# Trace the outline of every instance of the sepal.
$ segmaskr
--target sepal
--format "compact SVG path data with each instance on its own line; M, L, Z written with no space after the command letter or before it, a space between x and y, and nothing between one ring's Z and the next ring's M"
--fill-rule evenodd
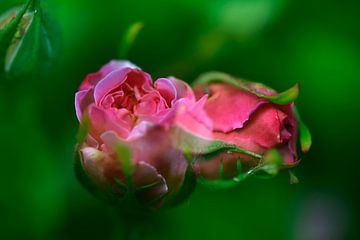
M297 109L295 107L294 111L298 122L299 135L300 144L302 152L306 153L310 150L312 143L312 137L310 131L304 123Z
M267 151L259 161L257 165L249 170L244 171L242 164L242 159L240 158L237 160L236 169L238 173L235 177L229 178L224 177L223 168L223 162L220 162L219 173L219 179L210 180L200 176L198 178L199 183L207 187L214 189L225 189L230 188L236 186L249 177L254 176L263 178L267 178L275 176L281 168L283 163L283 159L279 151L275 149L270 149L272 150Z
M192 158L188 156L195 155L201 155L204 160L211 160L215 156L222 152L229 151L233 152L242 153L258 159L260 159L262 156L258 154L239 147L235 145L220 141L212 140L205 139L197 136L190 133L185 130L178 127L179 128L174 128L173 133L173 139L176 139L177 143L176 144L181 151L183 151L187 159L191 162Z

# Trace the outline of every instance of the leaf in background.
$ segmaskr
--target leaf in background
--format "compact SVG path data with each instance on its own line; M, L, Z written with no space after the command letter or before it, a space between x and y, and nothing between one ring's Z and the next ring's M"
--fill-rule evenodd
M7 77L13 77L28 76L35 73L46 73L56 56L58 45L59 34L57 32L57 28L50 19L42 7L39 0L30 0L24 6L13 21L8 24L4 29L4 33L0 35L0 40L2 52L0 56L2 65L1 67L1 71L6 73Z
M7 54L9 46L11 45L18 28L23 16L29 7L31 2L31 0L30 0L20 8L14 8L6 12L2 15L0 17L0 76L4 74L5 68L5 58Z
M119 54L118 54L120 59L127 59L128 57L128 53L135 40L138 35L140 31L144 26L145 25L141 22L135 22L128 27L121 42L120 48L119 50Z
M70 156L72 151L65 147L61 147L61 152L56 152L54 147L44 131L42 123L39 120L39 108L36 99L29 89L18 88L16 93L11 91L1 91L0 96L0 100L1 132L0 146L3 146L0 160L2 172L0 182L0 187L2 191L0 203L2 216L6 216L6 222L1 222L3 238L9 238L20 239L26 235L28 239L44 239L48 238L49 229L54 229L63 218L66 210L66 201L63 201L68 188L69 190L68 179L64 179L68 172L60 165L61 161ZM3 206L7 209L5 213ZM12 234L7 236L7 232Z
M282 0L216 0L211 2L211 7L209 13L212 22L223 32L242 42L253 39L263 33L266 28L273 23L280 14L286 5L286 1Z
M203 74L199 76L197 80L195 80L194 85L202 85L206 86L211 83L220 82L229 84L239 88L245 91L250 92L254 94L259 97L266 99L273 103L277 104L282 105L288 104L294 101L298 97L299 89L298 83L291 88L274 96L268 96L247 87L245 83L250 81L237 79L228 74L220 72L209 72Z

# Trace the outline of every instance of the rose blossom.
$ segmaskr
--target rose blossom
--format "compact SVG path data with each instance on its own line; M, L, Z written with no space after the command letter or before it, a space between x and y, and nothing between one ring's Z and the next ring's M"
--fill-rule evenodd
M178 124L186 132L198 138L192 146L194 158L194 167L199 177L206 179L214 180L220 177L229 179L239 175L241 172L245 173L264 164L264 156L272 149L276 149L282 159L282 167L289 167L295 165L299 160L296 153L297 133L298 124L294 114L294 105L292 101L285 104L276 104L270 100L278 95L275 91L261 84L246 81L236 80L227 75L226 78L231 78L232 83L215 81L214 82L198 84L195 88L196 95L203 103L203 114L188 114L183 116L178 120ZM196 142L200 143L203 139L209 142L209 149L211 142L219 142L220 144L227 145L229 150L223 151L219 150L217 154L213 154L211 159L204 160L202 156L202 152L197 150ZM231 146L235 146L238 150L233 151Z
M175 201L175 197L180 191L184 184L188 164L182 151L174 147L169 131L170 125L181 109L191 108L191 106L196 105L196 99L190 87L182 81L171 77L158 79L153 84L151 76L128 61L112 61L97 72L87 75L75 96L76 115L81 122L88 117L90 124L89 132L85 140L79 147L81 164L87 175L96 187L104 191L115 191L120 201L132 186L135 190L135 196L140 203L152 207L159 207L167 200ZM130 163L126 163L126 155L117 150L119 146L129 147L131 156ZM126 169L126 164L130 164L130 173Z

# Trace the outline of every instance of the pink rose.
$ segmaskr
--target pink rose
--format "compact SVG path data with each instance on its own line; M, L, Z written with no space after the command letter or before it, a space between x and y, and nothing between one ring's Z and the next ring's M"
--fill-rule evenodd
M207 75L197 85L195 89L196 96L203 102L202 110L197 113L184 115L178 120L178 124L184 131L197 139L186 145L193 152L194 160L194 167L199 177L205 179L213 180L221 178L229 179L252 171L263 166L269 161L273 161L275 156L281 159L280 166L285 167L295 166L299 160L297 156L296 148L298 133L298 123L294 113L294 106L293 101L297 95L297 86L280 95L273 90L259 83L237 80L226 74L219 73L214 75Z
M112 61L97 72L87 75L75 96L75 105L77 118L83 122L89 119L90 125L89 132L84 141L79 147L81 165L90 181L103 192L115 192L119 201L129 192L133 190L139 203L152 207L160 207L165 202L176 202L175 198L181 191L185 181L185 175L188 169L188 164L182 151L175 146L171 137L170 128L179 112L191 107L196 104L195 97L190 87L185 83L172 77L168 78L160 78L153 83L151 76L131 63L124 61Z

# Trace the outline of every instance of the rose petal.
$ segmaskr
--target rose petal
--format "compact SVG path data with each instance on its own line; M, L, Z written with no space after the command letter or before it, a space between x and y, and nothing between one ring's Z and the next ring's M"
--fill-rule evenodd
M193 91L189 85L185 82L181 80L171 77L167 78L170 80L175 87L176 88L177 96L175 100L178 100L184 98L194 102L195 100L195 96Z
M158 106L160 102L159 95L154 92L153 93L147 94L143 96L140 100L140 101L135 107L134 111L135 115L139 115L140 116L144 115L147 116L152 115L158 112ZM162 108L165 108L165 106L162 106Z
M126 68L138 68L137 66L128 61L116 61L115 60L111 61L102 67L99 71L95 73L91 73L87 75L81 84L79 90L83 90L90 89L96 86L97 83L103 78L111 72L115 70L120 70Z
M203 119L199 120L199 117L195 117L193 113L191 112L186 112L183 114L178 114L176 117L176 125L181 128L189 132L195 136L203 138L210 140L214 140L214 135L211 128L209 128L205 125ZM202 115L205 116L207 115Z
M116 70L110 73L100 81L99 82L95 87L94 94L95 104L100 105L102 99L112 90L118 86L125 82L127 74L132 70L130 68L126 68L124 69Z
M100 81L103 76L100 72L95 72L97 73L91 73L87 75L81 84L79 88L79 90L86 90L94 88L95 85Z
M83 165L86 172L95 184L106 191L110 188L115 189L119 195L117 196L121 197L124 196L126 190L117 186L115 179L116 179L122 182L126 182L126 179L120 168L118 163L112 159L106 154L103 152L91 147L85 147L81 148L80 152Z
M161 126L154 126L148 130L146 135L142 138L131 142L133 148L134 156L134 161L137 162L143 161L149 164L155 168L166 180L167 185L169 189L169 194L178 190L181 186L184 179L185 174L188 164L182 152L172 145L172 140L169 131L164 130Z
M109 152L113 152L113 149L115 149L118 143L123 143L124 140L120 138L116 132L112 130L108 130L100 135L100 137L102 141L105 145L107 150L109 150Z
M208 114L205 110L205 105L208 99L208 95L207 94L202 97L195 103L190 106L188 112L190 114L196 119L200 122L204 124L207 128L213 130L214 128L213 123L213 119L210 118Z
M119 109L115 108L111 108L106 110L109 114L110 116L112 112L113 113L112 115L114 119L114 121L121 125L130 130L132 129L134 125L136 120L133 115L130 111L124 108Z
M167 104L168 108L169 107L172 105L172 101L176 99L177 99L177 90L175 87L174 82L169 79L165 78L161 78L157 80L156 80L154 84L155 89L158 91L165 100Z
M289 141L287 145L287 146L290 152L294 157L294 159L297 159L297 155L296 148L298 136L298 125L296 117L294 111L294 103L286 105L279 106L279 107L287 116L285 125L283 125L282 134L284 131L284 127L286 131L286 132L292 136L288 139ZM285 139L283 135L282 137L284 139Z
M162 177L154 167L147 163L142 161L137 164L134 171L133 175L134 183L136 190L136 195L139 201L147 203L155 204L157 205L160 200L167 194L169 189L163 176Z
M161 193L166 193L168 189L166 185L165 179L160 175L154 167L147 163L143 161L139 162L138 162L135 168L133 175L135 187L139 189L148 187L149 188L158 184L163 185L162 188L164 191Z
M242 129L239 129L228 134L216 133L216 137L239 146L247 149L251 151L252 150L249 145L253 143L263 148L269 149L274 147L282 142L281 135L281 130L284 119L286 118L286 114L277 109L273 104L267 104L262 106L253 114L251 118Z
M99 183L101 182L105 182L104 176L103 173L103 167L102 165L105 160L106 156L103 152L100 151L95 148L89 147L85 147L80 150L81 158L84 167L86 171L91 177L94 180Z
M147 121L141 121L139 124L135 125L135 126L132 130L127 139L127 141L132 141L144 136L150 128L154 126L155 125L151 122Z
M76 115L79 121L81 121L82 115L88 106L94 102L93 94L93 90L91 89L87 90L84 90L80 91L75 94L75 105Z
M205 105L205 110L208 115L213 121L213 129L216 131L220 131L226 133L236 129L239 129L243 127L246 121L248 121L251 114L258 108L267 101L258 97L251 93L242 90L230 85L222 84L213 84L209 86L211 94L208 100Z
M107 64L102 67L99 72L101 73L103 77L107 75L111 72L116 70L120 70L126 68L135 68L140 69L139 67L132 63L128 61L111 60L108 64Z
M91 129L90 133L96 140L100 141L100 135L105 132L111 130L115 131L121 138L127 138L129 131L128 126L121 125L121 122L115 120L113 115L108 113L110 112L106 112L93 104L89 108L89 116L91 124Z
M98 83L95 88L94 95L95 101L97 105L101 105L101 101L108 93L112 91L126 82L130 85L128 86L140 88L144 91L148 92L152 90L152 80L150 75L138 69L124 68L125 69L116 70L111 72Z

